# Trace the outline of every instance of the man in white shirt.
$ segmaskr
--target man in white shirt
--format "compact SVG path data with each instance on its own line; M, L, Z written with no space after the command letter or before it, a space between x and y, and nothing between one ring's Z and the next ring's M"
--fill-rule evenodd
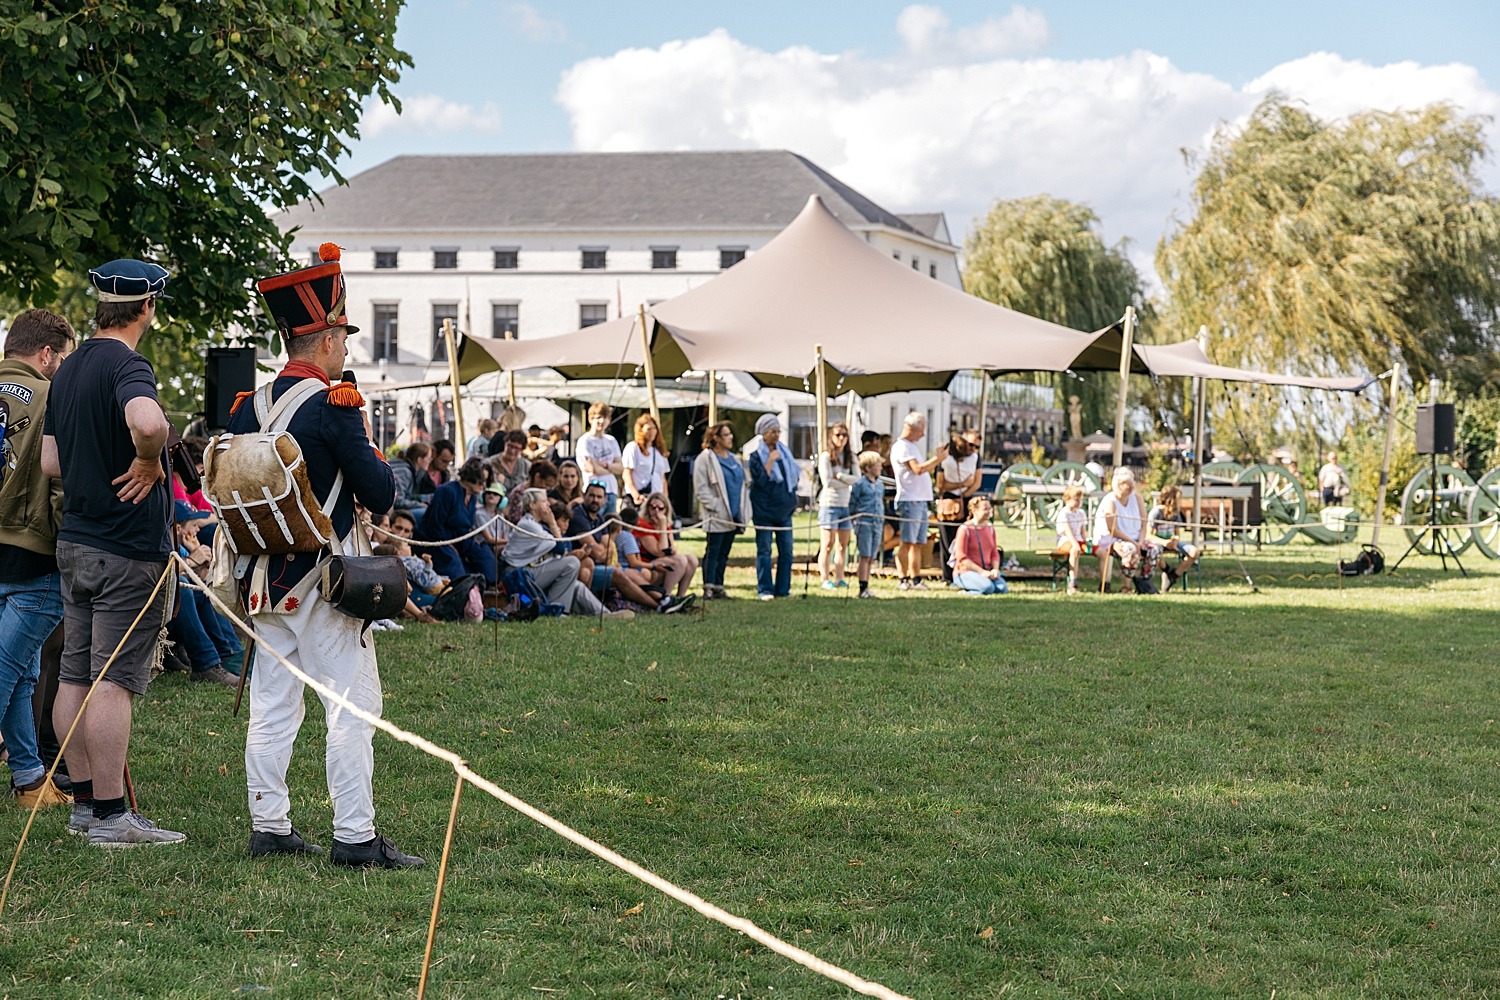
M1329 452L1326 457L1326 463L1320 468L1317 478L1323 504L1328 506L1348 497L1350 491L1347 475L1342 466L1338 464L1336 452Z
M900 543L895 554L900 590L927 589L921 578L921 546L926 542L928 531L928 505L933 500L932 472L948 455L947 445L939 446L931 459L925 459L925 442L926 418L914 410L905 417L902 435L892 443L890 456L896 482L896 509L900 524Z
M606 432L612 417L612 406L603 402L594 402L589 409L590 431L581 437L577 445L577 458L585 479L585 484L597 483L605 487L606 493L605 516L611 516L616 512L619 488L619 476L624 470L621 451L618 442Z

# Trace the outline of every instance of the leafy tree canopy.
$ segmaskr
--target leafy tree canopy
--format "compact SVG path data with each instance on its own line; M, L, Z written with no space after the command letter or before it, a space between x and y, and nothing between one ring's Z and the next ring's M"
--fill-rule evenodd
M966 241L964 283L968 292L1001 306L1082 331L1099 330L1120 319L1128 305L1143 307L1142 281L1126 255L1123 243L1108 247L1099 232L1099 218L1086 206L1044 195L996 202L984 220L975 227ZM1113 426L1113 399L1108 375L1086 375L1081 383L1068 376L1042 376L1059 391L1058 406L1065 408L1069 394L1081 397L1083 431Z
M1158 247L1157 266L1168 295L1167 321L1177 337L1190 336L1203 324L1213 332L1216 360L1263 369L1333 373L1357 369L1382 371L1399 355L1418 384L1433 376L1452 381L1462 394L1491 382L1500 365L1494 321L1500 300L1500 204L1483 194L1475 170L1486 154L1481 119L1462 116L1446 104L1393 113L1368 111L1339 122L1324 122L1278 94L1263 101L1243 127L1218 132L1192 189L1192 219L1168 235Z
M153 259L175 273L165 314L182 322L191 341L246 315L252 279L283 258L289 244L267 214L315 194L304 176L339 175L334 165L357 131L363 99L373 93L399 107L389 88L411 59L393 44L399 0L217 0L207 3L166 0L0 0L0 296L44 306L60 296L58 273L82 274L90 266L119 257Z

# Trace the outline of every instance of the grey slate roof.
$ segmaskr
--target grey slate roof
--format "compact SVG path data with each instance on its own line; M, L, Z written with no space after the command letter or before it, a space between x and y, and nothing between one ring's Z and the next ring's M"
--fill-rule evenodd
M793 221L811 194L818 194L839 220L852 227L880 224L912 234L920 231L801 156L778 149L705 152L400 155L322 192L323 204L307 200L275 217L284 231L296 225L312 231L411 230L466 231L564 227L573 228L691 227L780 228Z
M944 214L940 212L928 213L908 213L902 213L902 219L916 231L923 235L946 243L949 237Z

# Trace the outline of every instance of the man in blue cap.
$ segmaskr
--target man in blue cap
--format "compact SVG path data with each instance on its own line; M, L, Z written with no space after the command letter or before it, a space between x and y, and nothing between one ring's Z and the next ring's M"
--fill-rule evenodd
M88 836L91 845L109 848L173 844L187 839L183 833L166 830L126 808L124 780L134 697L144 694L159 653L158 637L169 612L170 580L164 582L170 550L171 494L165 456L169 425L157 397L155 370L135 349L151 325L169 276L161 266L137 260L116 260L88 272L98 296L94 336L85 341L55 376L48 402L42 460L43 473L63 480L64 503L56 550L64 603L64 650L54 712L55 730L65 733L78 715L89 688L119 646L65 753L75 798L69 833Z
M257 286L286 346L288 363L269 386L237 398L227 430L234 435L264 430L262 419L286 393L311 391L284 423L300 448L313 494L330 519L337 546L352 556L364 535L355 518L355 502L377 515L392 510L396 479L382 455L370 442L361 396L354 384L338 381L347 358L347 335L357 332L345 314L345 286L336 245L322 244L319 264L259 281ZM373 640L362 634L363 623L342 613L318 594L320 552L296 551L284 554L242 557L241 594L262 652L274 652L376 716L382 712L382 694ZM304 684L274 657L258 654L250 677L246 769L252 829L248 847L250 856L323 853L293 828L287 775L294 743L305 714ZM355 867L412 868L424 865L423 858L405 854L375 828L373 726L325 699L327 730L325 770L333 811L332 864Z

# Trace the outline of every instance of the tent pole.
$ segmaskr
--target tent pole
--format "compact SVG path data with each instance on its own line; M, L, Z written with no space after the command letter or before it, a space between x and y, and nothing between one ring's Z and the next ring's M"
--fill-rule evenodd
M508 406L512 409L516 408L515 373L513 369L507 370L508 382ZM514 335L510 332L506 332L506 339L515 339Z
M986 458L985 451L987 440L987 404L990 374L987 368L981 371L981 388L978 417L980 443L979 448L979 463L982 467Z
M454 422L457 430L456 440L454 442L456 454L460 465L465 458L465 437L461 404L459 366L453 320L444 318L443 326L449 366L450 380L453 397Z
M715 370L709 370L708 375L709 380L708 393L708 421L710 428L719 422L718 411L717 374Z
M660 428L660 419L656 393L654 363L651 353L650 337L647 325L646 308L644 304L640 304L638 308L638 318L643 346L644 360L644 369L649 397L649 408L653 419Z
M852 390L847 393L845 419L845 423L849 430L852 446L856 428L856 406L857 396Z
M1116 469L1122 466L1124 438L1124 430L1128 392L1128 380L1132 364L1133 339L1136 323L1136 314L1133 306L1127 306L1124 317L1123 341L1120 360L1120 380L1118 394L1113 453L1113 464Z
M1199 544L1201 531L1201 494L1203 457L1203 439L1205 419L1206 380L1200 376L1193 379L1194 402L1193 437L1194 459L1193 463L1192 540L1195 545ZM1208 329L1205 325L1200 327L1198 334L1199 343L1205 354L1208 340Z
M816 418L818 423L816 437L817 451L820 456L828 448L827 437L827 413L826 380L824 369L822 345L818 343L815 347L815 357L816 363L814 381L816 396Z
M1379 478L1378 497L1374 515L1371 544L1377 548L1383 521L1384 508L1389 478L1396 422L1397 407L1401 383L1401 364L1397 362L1390 373L1391 381L1387 394L1388 402L1388 412L1381 470Z

